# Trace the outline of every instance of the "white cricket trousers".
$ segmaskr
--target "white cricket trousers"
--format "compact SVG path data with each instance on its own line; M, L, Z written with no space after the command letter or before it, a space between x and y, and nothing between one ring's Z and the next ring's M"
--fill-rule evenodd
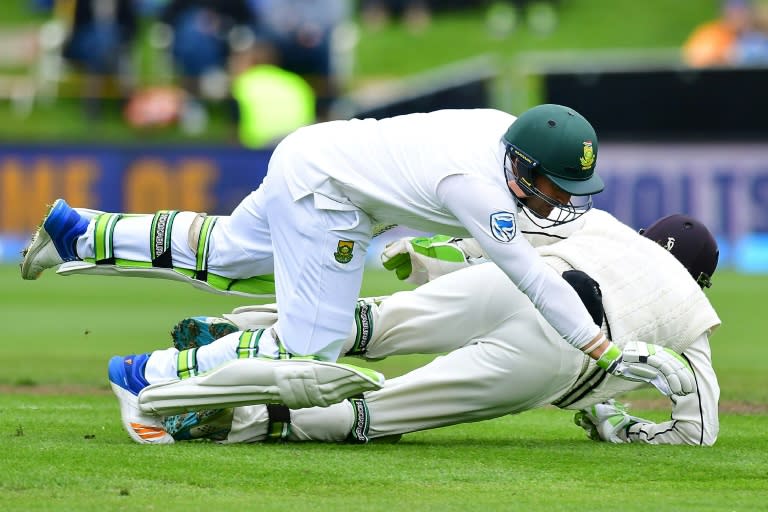
M239 279L275 273L276 302L279 306L278 320L274 328L286 352L297 356L315 355L324 360L335 361L352 326L354 308L361 287L366 253L371 237L371 222L367 214L359 210L335 210L332 203L319 209L312 194L294 201L280 171L269 174L260 187L244 199L229 216L219 217L211 233L207 257L208 271L228 278ZM151 261L149 243L153 215L125 216L116 225L113 239L114 257L137 261ZM189 228L195 216L194 212L181 212L173 225L171 242L173 266L194 269L197 255L188 245ZM78 254L82 257L93 257L93 221L78 243ZM278 348L270 333L265 333L263 356L276 356Z
M383 300L373 320L373 334L367 350L368 357L383 357L401 354L449 352L426 365L399 377L388 379L381 390L364 393L370 417L369 439L503 416L537 408L552 403L573 385L582 369L586 356L563 340L545 321L525 295L494 264L482 264L445 275L413 291L397 293ZM347 401L327 407L291 411L292 427L288 440L340 441L345 439L354 423L355 415L352 405ZM258 441L266 436L268 416L264 406L251 406L237 409L229 442ZM235 357L235 334L232 339L222 338L212 344L221 358Z

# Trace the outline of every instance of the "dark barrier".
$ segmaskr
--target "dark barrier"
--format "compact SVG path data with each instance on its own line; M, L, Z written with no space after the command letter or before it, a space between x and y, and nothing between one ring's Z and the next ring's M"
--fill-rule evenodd
M564 72L550 70L542 73L544 101L570 106L586 116L597 128L602 139L645 140L704 140L721 141L768 140L768 68L695 69L679 67L665 69L607 70L593 72L571 70ZM589 69L590 62L586 62L585 69Z
M427 94L416 94L410 97L403 97L388 103L382 104L368 108L364 107L355 113L355 117L365 118L369 117L378 119L417 112L428 112L445 108L455 109L490 108L490 83L486 77L474 80L468 80L464 83L444 86Z

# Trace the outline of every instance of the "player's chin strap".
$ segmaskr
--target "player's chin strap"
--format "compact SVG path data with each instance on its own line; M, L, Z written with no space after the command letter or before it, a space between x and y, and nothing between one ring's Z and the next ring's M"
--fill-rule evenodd
M123 219L137 216L135 215L112 213L101 213L94 218L94 258L65 263L56 272L64 275L79 274L133 276L166 279L186 282L198 288L218 293L239 295L262 298L270 298L274 296L274 275L255 276L247 279L231 279L208 272L208 253L211 234L219 217L198 213L193 219L188 229L189 248L195 253L196 264L194 269L177 267L173 265L172 243L171 234L180 212L175 210L162 210L154 214L151 225L150 240L150 262L115 258L113 237L116 226ZM183 225L176 228L185 229Z

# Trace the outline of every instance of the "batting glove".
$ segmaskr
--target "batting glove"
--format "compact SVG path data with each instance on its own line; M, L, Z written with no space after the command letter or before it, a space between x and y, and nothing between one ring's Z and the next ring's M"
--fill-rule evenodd
M596 362L598 366L613 375L632 381L646 382L654 386L665 396L676 395L686 395L694 391L696 386L693 373L688 363L678 354L670 349L657 345L635 341L627 343L623 350L612 343Z
M625 405L611 399L604 403L594 405L575 414L574 423L584 429L590 439L597 441L603 441L613 443L628 443L627 431L630 427L638 423L649 423L650 421L630 415L627 411Z
M430 238L422 237L409 237L400 239L387 245L381 255L382 263L385 269L395 271L397 278L419 286L440 276L485 260L483 253L478 244L472 239L459 239L441 235L436 235Z

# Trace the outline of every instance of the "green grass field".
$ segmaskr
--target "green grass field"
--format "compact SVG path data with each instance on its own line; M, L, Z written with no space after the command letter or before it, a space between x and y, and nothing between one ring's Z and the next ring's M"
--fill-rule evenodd
M50 271L37 282L22 282L15 266L0 266L2 336L0 342L0 507L1 511L78 510L285 510L509 510L742 511L765 510L768 497L768 393L765 376L768 347L760 321L768 287L768 276L746 276L722 271L709 293L725 324L711 342L722 389L720 438L714 448L607 445L587 440L582 431L571 424L572 413L549 408L497 420L406 435L399 444L367 446L303 444L221 446L197 442L159 447L133 445L121 428L116 404L106 384L106 366L109 356L161 348L169 343L168 331L176 319L193 314L217 314L247 301L197 291L182 284L134 279L54 276ZM386 294L403 287L390 276L371 271L366 278L365 294ZM637 413L662 421L668 414L650 392L629 396L644 405ZM392 358L377 367L391 377L424 361L419 358Z

